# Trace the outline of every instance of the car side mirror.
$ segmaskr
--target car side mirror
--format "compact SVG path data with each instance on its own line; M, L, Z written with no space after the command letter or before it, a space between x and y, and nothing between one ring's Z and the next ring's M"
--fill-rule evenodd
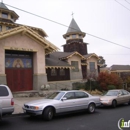
M121 96L121 93L119 93L118 96Z
M67 99L68 98L64 97L61 99L62 101L67 100Z

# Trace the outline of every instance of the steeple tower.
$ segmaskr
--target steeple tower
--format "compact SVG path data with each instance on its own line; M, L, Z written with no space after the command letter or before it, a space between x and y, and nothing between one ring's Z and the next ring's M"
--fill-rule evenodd
M71 22L67 31L65 35L64 33L63 37L66 39L66 43L64 46L63 44L64 52L71 52L76 51L83 55L86 55L87 53L87 43L85 43L83 42L83 38L84 38L86 34L83 32L81 30L74 19L73 17L71 21Z
M3 2L0 2L0 21L2 22L6 22L13 23L17 20L19 16L13 11L8 9Z

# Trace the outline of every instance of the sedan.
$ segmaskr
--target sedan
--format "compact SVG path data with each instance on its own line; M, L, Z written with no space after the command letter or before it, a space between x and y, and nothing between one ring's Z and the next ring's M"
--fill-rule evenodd
M84 91L74 90L70 90L72 91L62 91L54 92L46 98L45 98L38 100L32 101L24 104L23 109L24 113L25 113L32 116L37 115L42 115L45 120L51 120L56 114L65 113L81 110L85 109L88 110L89 113L94 113L96 107L101 105L99 96L93 96L88 93Z
M105 95L100 97L101 106L102 105L115 107L114 108L119 104L121 104L128 103L130 106L130 93L128 91L121 89L118 90L118 89L114 90L109 90Z

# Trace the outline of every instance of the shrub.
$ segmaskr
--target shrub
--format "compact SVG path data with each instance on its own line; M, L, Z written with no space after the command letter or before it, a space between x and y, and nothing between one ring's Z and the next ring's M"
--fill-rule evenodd
M115 89L116 89L116 86L112 85L108 85L108 90Z

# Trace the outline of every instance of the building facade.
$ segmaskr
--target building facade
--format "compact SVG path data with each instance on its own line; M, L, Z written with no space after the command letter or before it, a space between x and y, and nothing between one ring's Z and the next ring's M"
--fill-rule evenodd
M47 76L45 66L46 66L45 59L45 55L54 51L58 50L58 48L54 45L48 41L46 39L47 34L41 29L33 27L16 24L15 22L18 18L19 17L14 11L10 10L1 2L0 5L0 62L0 83L3 84L7 84L13 92L20 91L36 90L35 89L39 90L41 85L43 84L47 84Z
M72 82L82 81L84 79L94 78L98 75L101 64L99 62L100 58L94 53L89 54L87 46L88 44L83 41L84 36L85 38L85 33L81 31L75 20L72 18L70 25L67 31L62 37L67 41L63 46L63 52L57 51L60 49L46 39L47 35L43 29L24 25L15 23L19 17L14 11L10 10L5 6L2 1L0 4L0 56L1 54L0 61L0 84L7 84L13 92L22 91L36 90L40 91L42 87L49 84L53 89L57 88L60 89L60 87L64 85L58 82L66 81L65 86L72 86Z

